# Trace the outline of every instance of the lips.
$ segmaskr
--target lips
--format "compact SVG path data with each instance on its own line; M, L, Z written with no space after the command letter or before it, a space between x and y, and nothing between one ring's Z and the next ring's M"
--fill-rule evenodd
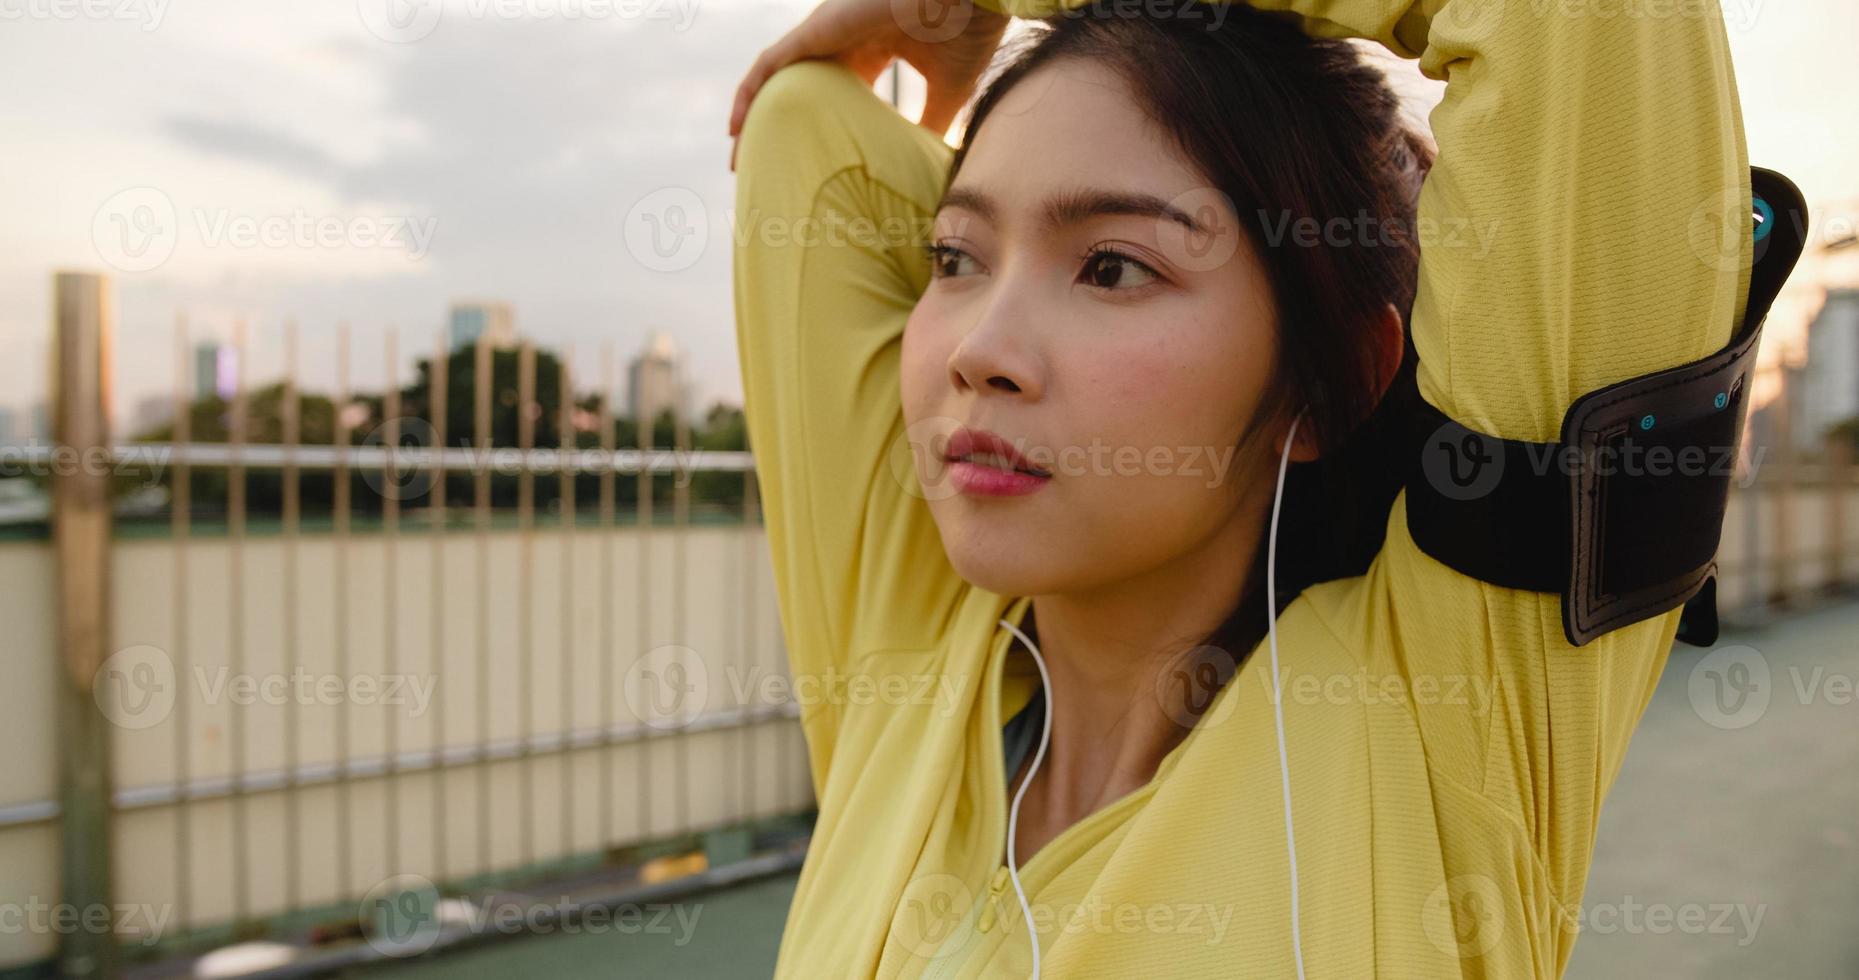
M1032 465L1005 438L986 430L972 429L964 426L957 429L952 435L944 459L949 462L963 461L1041 477L1051 477L1051 472Z

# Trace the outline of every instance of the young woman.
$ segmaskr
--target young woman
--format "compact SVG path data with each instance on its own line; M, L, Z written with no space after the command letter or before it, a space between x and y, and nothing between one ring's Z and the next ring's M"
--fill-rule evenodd
M1383 472L1284 485L1282 471L1360 458L1404 397L1422 397L1462 424L1507 438L1553 441L1569 402L1592 389L1716 352L1742 317L1749 261L1710 261L1695 247L1701 228L1748 227L1749 171L1725 33L1716 4L1678 5L1656 18L1591 5L1470 0L1256 0L1260 10L1169 0L1060 9L1048 0L960 0L936 18L889 0L829 0L756 62L737 97L735 300L747 406L792 670L818 684L802 709L820 815L783 938L779 974L796 977L1510 977L1559 975L1568 961L1599 808L1674 639L1677 610L1574 649L1563 638L1556 595L1500 589L1455 573L1416 549ZM1343 36L1374 39L1449 85L1431 120L1438 157L1401 125L1394 97ZM1004 12L1048 19L977 100L957 151L940 139L1002 38ZM922 125L907 122L870 90L879 71L899 56L923 71L931 90Z

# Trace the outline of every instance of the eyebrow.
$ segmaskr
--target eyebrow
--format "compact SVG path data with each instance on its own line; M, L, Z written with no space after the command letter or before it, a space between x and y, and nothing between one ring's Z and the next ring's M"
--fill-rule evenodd
M1171 220L1201 235L1213 235L1214 230L1158 196L1140 192L1122 192L1088 188L1082 188L1058 193L1048 198L1041 215L1047 228L1056 230L1104 215L1124 215ZM955 186L947 190L936 208L936 214L946 208L959 207L974 213L991 223L998 223L1000 209L992 198L980 190L964 186Z

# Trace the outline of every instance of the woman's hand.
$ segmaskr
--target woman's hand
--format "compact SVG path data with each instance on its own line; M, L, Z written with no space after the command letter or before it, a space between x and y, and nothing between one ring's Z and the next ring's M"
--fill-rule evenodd
M800 24L759 55L737 89L728 128L732 141L738 138L751 101L767 79L784 66L813 57L844 62L871 85L893 60L901 57L926 78L928 93L920 124L941 136L967 101L1003 35L1010 18L978 6L971 0L823 0ZM729 168L735 169L736 149L733 141Z

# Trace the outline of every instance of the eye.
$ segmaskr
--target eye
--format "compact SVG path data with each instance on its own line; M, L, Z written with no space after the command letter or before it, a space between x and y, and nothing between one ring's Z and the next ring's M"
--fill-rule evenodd
M1135 257L1105 246L1095 246L1085 257L1081 280L1094 287L1108 289L1129 289L1147 285L1161 279L1160 275L1152 268Z
M941 278L972 273L978 265L972 257L960 248L939 243L932 243L924 246L930 260L932 278ZM967 263L966 270L963 262Z

